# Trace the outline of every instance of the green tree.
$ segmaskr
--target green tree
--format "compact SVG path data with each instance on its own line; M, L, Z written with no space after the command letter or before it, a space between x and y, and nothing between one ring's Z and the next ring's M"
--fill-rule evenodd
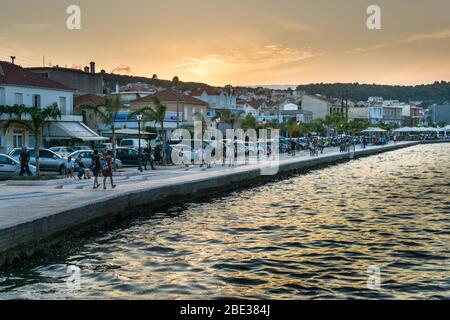
M330 132L332 128L333 128L336 135L339 127L340 128L343 126L345 126L345 119L343 115L339 114L328 114L324 119L323 124L327 127L327 131Z
M88 104L80 106L80 110L84 110L93 112L94 116L97 118L111 130L112 138L112 148L113 158L115 161L116 155L116 131L115 124L118 118L119 114L123 109L123 104L119 98L113 98L110 94L106 94L104 105L96 105Z
M326 135L326 126L324 122L324 119L320 118L319 118L311 121L307 126L310 133L315 133L322 136Z
M245 130L252 129L257 129L258 126L256 118L251 114L247 114L244 118L241 119L241 128Z
M152 100L154 107L155 108L148 108L146 112L148 112L149 119L154 121L157 125L158 123L160 127L160 137L163 143L163 163L166 163L167 159L166 158L166 148L167 142L164 125L167 110L167 106L163 104L162 103L158 97L153 97Z
M298 138L300 135L301 131L300 126L295 120L292 119L288 122L287 127L287 131L290 139L291 138Z
M18 126L27 130L35 136L35 156L36 174L40 176L40 147L42 143L43 129L45 124L50 121L54 121L61 117L61 113L57 105L55 104L43 109L32 107L21 106L19 107L12 107L9 111L15 110L13 117L6 121L4 126L6 130L12 126Z
M349 125L349 130L354 133L362 133L360 132L368 128L372 125L368 120L362 120L354 119L350 121L349 122L348 127Z
M241 123L243 111L240 111L236 113L228 109L226 109L216 113L218 114L213 118L214 120L220 118L221 122L223 122L231 126L231 127L234 131L236 124Z

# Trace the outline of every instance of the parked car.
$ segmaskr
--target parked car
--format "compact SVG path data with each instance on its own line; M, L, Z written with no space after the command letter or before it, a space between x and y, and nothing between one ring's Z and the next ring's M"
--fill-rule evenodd
M122 161L123 164L130 165L138 165L139 163L139 151L133 148L118 147L117 149L116 147L116 158Z
M139 139L123 139L121 142L120 146L123 147L125 147L139 149ZM148 147L148 145L149 145L147 141L143 139L140 139L140 145L141 149L144 149Z
M177 144L171 144L169 145L171 154L172 155L174 151L174 149L180 158L182 153L183 154L186 160L193 162L195 159L195 152L193 152L191 146L186 145L186 144L179 143Z
M67 159L59 155L48 149L41 148L39 152L40 166L40 170L45 171L50 171L57 172L61 174L65 174L66 169ZM21 148L16 148L9 152L9 156L17 160L20 158ZM30 156L30 164L36 165L35 150L34 148L27 148Z
M82 161L86 168L91 168L92 166L92 161L93 151L91 150L78 150L80 151L76 151L69 155L72 157L73 161L74 160L79 157L80 157ZM121 160L116 158L115 161L115 165L116 169L119 169L123 167L123 164ZM102 162L104 159L103 154L99 153Z
M76 146L72 149L74 149L74 151L85 150L92 150L92 147L88 146Z
M48 150L50 150L59 155L63 157L66 157L75 151L71 148L67 147L53 147Z
M21 167L19 161L9 156L4 154L0 154L0 179L10 179L16 176L19 176ZM36 169L37 168L30 164L29 168L33 176L36 174Z
M101 144L97 144L94 149L100 151L98 152L106 153L106 151L114 149L113 148L113 144L111 143L99 143Z

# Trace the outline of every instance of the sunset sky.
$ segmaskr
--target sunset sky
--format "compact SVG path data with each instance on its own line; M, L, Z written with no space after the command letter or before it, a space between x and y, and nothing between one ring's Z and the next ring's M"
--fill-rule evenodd
M9 60L9 55L15 55L17 64L25 66L41 66L44 54L47 64L81 68L93 60L97 62L97 69L151 77L155 72L160 78L169 79L176 75L183 81L197 81L217 85L254 85L295 84L315 82L350 82L392 84L408 84L429 83L438 80L450 80L450 0L252 0L72 0L0 0L0 60ZM382 30L371 31L366 28L367 7L372 4L380 5L382 12ZM82 30L66 29L66 8L73 3L81 7Z

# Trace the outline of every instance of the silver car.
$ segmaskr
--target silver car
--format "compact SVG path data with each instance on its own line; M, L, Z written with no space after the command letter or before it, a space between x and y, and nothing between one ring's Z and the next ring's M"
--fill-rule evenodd
M67 159L57 154L50 150L41 148L39 152L40 170L44 171L48 171L57 172L60 174L65 174L66 169ZM30 158L30 164L34 165L36 164L35 153L35 148L27 148ZM14 159L19 160L21 151L20 147L12 150L8 155L14 158Z
M82 161L86 168L91 168L92 166L92 161L93 151L91 150L78 150L80 151L76 151L69 155L73 158L71 159L74 160L80 157ZM120 169L123 165L121 160L117 159L115 159L115 163L116 169ZM99 155L102 162L103 160L103 156L100 152Z
M16 176L19 176L21 168L20 165L19 161L9 156L4 154L0 154L0 179L10 179ZM30 165L29 168L33 176L36 174L36 167Z

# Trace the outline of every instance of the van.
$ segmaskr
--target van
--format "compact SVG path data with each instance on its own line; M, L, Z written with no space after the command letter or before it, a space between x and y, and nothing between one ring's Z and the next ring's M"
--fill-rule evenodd
M123 139L120 146L123 147L139 149L139 139ZM149 146L147 141L142 139L140 139L140 145L141 149L145 149Z

